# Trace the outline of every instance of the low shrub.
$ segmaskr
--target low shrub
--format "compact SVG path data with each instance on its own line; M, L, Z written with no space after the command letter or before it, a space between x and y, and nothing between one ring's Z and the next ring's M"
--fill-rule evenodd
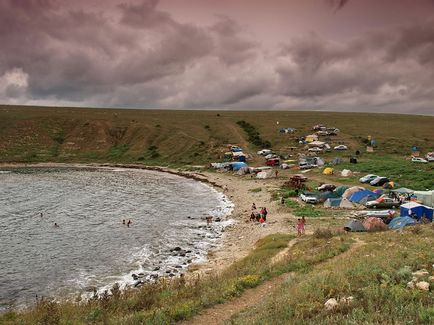
M334 235L332 231L328 228L319 228L315 230L313 235L315 238L328 239L333 237Z

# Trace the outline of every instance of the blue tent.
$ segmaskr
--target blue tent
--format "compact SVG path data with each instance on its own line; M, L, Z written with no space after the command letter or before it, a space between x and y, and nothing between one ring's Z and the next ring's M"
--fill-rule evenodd
M433 220L433 209L421 204L414 202L409 202L402 205L401 204L400 211L400 216L406 216L415 215L415 216L418 220L422 218L423 217L425 217L431 221Z
M243 167L248 167L248 165L244 162L233 162L231 165L233 170L235 171L239 171L238 170Z
M242 148L238 147L234 147L230 150L233 152L242 152Z
M378 199L378 194L374 192L367 190L363 190L354 193L350 196L349 201L358 203L364 201L375 200L377 197Z
M339 207L341 203L342 199L343 198L328 198L324 203L324 207Z
M389 224L389 228L394 230L403 228L404 227L410 225L416 224L416 221L413 219L407 216L403 217L397 217L391 220Z

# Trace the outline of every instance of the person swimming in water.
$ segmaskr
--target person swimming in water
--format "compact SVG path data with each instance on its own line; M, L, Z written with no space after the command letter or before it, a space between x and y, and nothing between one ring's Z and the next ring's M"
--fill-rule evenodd
M54 223L54 227L57 228L60 226L56 223Z
M128 220L127 225L127 227L130 227L130 224L132 224L132 221L130 220Z

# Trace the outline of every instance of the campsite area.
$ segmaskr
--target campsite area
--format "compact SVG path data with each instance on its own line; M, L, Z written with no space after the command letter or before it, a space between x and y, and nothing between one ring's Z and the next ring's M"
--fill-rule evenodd
M236 205L232 217L236 222L226 228L222 246L209 252L206 264L192 264L185 277L166 279L123 292L113 290L105 296L79 303L42 300L33 308L24 312L10 312L0 316L0 322L7 324L31 324L35 320L43 324L164 324L180 322L187 324L288 324L408 323L425 324L434 322L434 255L432 248L434 241L433 207L434 189L434 163L429 159L434 149L433 127L434 117L348 113L184 111L156 111L17 108L13 115L7 106L0 108L0 157L4 166L19 164L53 165L74 163L136 168L155 167L206 182L225 194ZM264 206L268 211L265 220L262 216ZM262 220L251 217L257 212Z

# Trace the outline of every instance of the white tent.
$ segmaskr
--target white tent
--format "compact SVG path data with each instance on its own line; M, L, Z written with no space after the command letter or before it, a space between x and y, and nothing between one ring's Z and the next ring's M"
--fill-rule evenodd
M352 172L350 170L346 169L344 169L343 171L342 169L341 176L346 177L352 176Z
M418 201L419 201L423 204L430 207L434 207L434 190L430 191L415 191L414 194L416 197Z
M256 178L262 179L271 178L273 175L273 171L271 170L266 170L259 172L256 176Z

